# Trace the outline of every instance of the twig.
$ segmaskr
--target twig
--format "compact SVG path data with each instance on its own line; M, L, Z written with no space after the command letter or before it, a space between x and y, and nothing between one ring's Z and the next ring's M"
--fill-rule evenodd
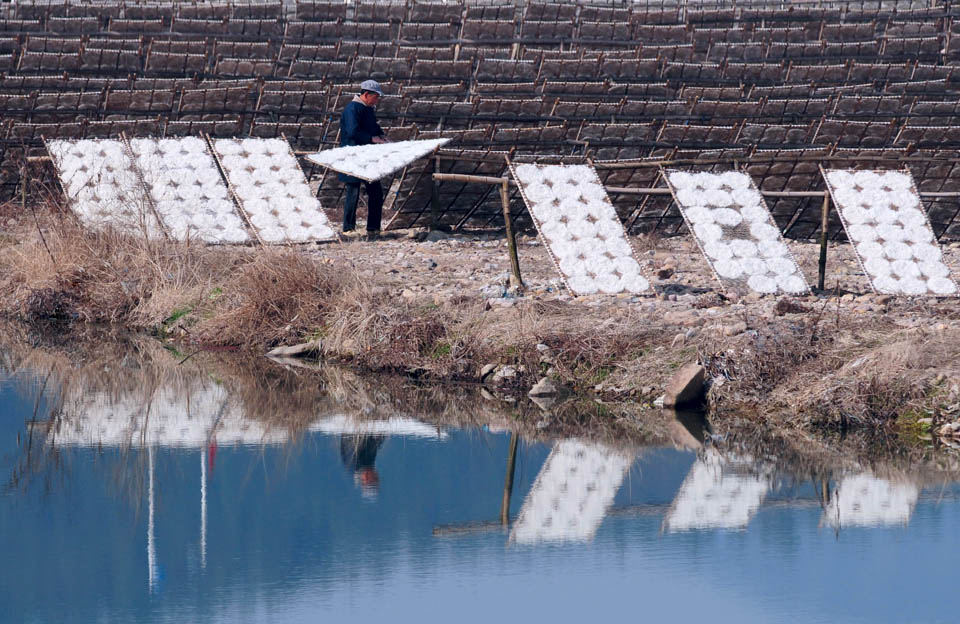
M51 259L52 263L56 266L57 262L50 249L41 228L35 207L31 202L30 209L34 219L37 230L43 245ZM27 166L25 162L21 169L21 197L22 209L26 209L28 204L27 197Z
M181 365L194 356L202 351L202 349L198 349L184 358L178 362L178 366Z

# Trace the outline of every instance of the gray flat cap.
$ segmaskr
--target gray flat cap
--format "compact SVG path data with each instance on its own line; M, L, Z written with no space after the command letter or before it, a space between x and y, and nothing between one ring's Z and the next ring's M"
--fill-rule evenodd
M383 96L383 92L378 82L374 80L369 80L369 79L362 82L360 86L361 91L370 91L376 93L381 96Z

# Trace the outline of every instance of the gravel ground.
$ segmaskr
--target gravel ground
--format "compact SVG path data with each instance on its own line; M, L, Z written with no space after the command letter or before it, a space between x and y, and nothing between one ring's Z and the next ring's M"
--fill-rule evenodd
M630 237L636 254L651 280L652 290L640 295L595 295L571 298L544 247L537 238L523 235L518 238L520 266L526 288L520 298L508 292L510 264L505 237L493 234L432 234L437 240L420 240L426 232L390 233L375 241L336 242L319 247L315 254L351 264L362 277L403 297L431 299L438 304L456 295L487 299L491 307L509 307L528 300L563 301L601 309L630 307L649 314L654 322L688 327L716 325L714 317L723 325L730 316L742 315L745 309L757 317L772 316L779 297L725 293L690 236L649 240L644 237ZM950 321L956 298L906 298L874 294L848 243L833 243L829 246L825 293L791 298L806 304L822 301L836 301L845 312L861 315L880 314L898 316L898 324L906 327ZM788 243L809 284L816 286L819 247L817 243L792 241ZM950 244L944 248L946 261L956 274L960 261L960 245Z

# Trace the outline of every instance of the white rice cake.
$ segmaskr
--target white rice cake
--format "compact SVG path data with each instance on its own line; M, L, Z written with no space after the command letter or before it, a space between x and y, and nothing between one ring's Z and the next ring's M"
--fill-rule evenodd
M311 162L369 182L383 178L403 168L451 140L449 137L425 140L413 140L357 146L348 146L330 149L305 156Z
M747 290L767 294L781 293L800 294L809 293L809 288L800 269L785 243L761 195L748 174L737 171L728 171L720 173L667 170L665 176L674 198L688 226L711 267L723 286L735 292Z
M650 285L626 237L625 231L607 194L594 169L587 165L563 165L511 164L511 171L542 238L567 286L575 295L631 293L640 293L649 289Z
M157 139L130 139L130 146L158 214L172 236L182 240L193 236L210 243L243 243L249 241L250 237L205 141L195 137Z
M318 200L313 194L301 169L287 142L281 139L247 139L217 139L213 141L214 150L235 194L248 218L249 222L256 230L261 240L266 243L307 242L334 238L335 234Z
M132 159L124 143L118 140L52 140L47 142L47 147L74 212L83 224L93 227L111 225L123 230L150 236L159 236L163 234L162 226L154 214L148 194L140 180Z
M886 294L916 296L956 296L958 291L926 215L911 174L907 171L885 171L832 169L823 171L826 183L851 244L875 291Z

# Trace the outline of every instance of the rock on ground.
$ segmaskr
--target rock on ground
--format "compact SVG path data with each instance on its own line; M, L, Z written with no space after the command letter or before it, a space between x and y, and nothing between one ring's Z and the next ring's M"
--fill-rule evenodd
M705 368L699 364L691 363L682 367L669 381L665 390L663 402L664 407L673 407L685 405L698 399L702 394L705 376Z

